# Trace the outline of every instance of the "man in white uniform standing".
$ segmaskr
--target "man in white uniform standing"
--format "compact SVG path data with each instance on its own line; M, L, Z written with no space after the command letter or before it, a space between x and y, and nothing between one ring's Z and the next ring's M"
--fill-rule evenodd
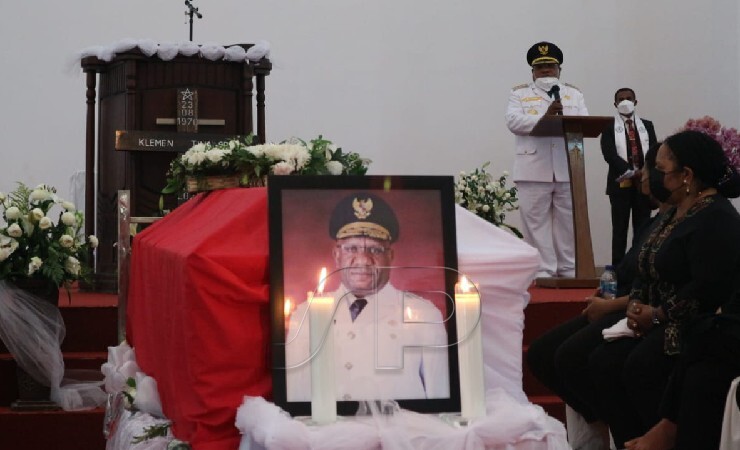
M329 232L335 242L331 251L338 271L331 275L342 277L339 289L331 294L337 303L331 327L334 337L334 352L337 400L423 399L448 398L450 394L448 364L447 335L441 312L433 303L409 292L399 290L390 284L391 266L394 256L393 244L398 238L400 229L395 213L383 199L370 193L356 193L341 200L334 209L329 224ZM305 301L291 314L286 345L286 375L287 401L307 401L311 399L310 385L309 340L310 332L306 313L309 303Z
M580 89L560 81L563 53L554 43L540 42L533 45L527 53L527 60L532 69L532 82L516 86L511 91L505 116L507 127L515 136L515 157L513 176L519 195L519 207L523 223L522 230L526 241L539 250L543 262L536 277L575 277L575 251L572 203L567 155L563 136L545 137L530 136L531 131L544 116L561 115L589 115Z

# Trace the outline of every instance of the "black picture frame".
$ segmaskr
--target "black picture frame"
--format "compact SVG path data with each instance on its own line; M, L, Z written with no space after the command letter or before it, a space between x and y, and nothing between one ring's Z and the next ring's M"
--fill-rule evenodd
M457 347L457 334L454 315L454 287L458 277L455 218L454 179L450 176L269 176L268 181L268 196L270 248L270 288L273 389L273 402L294 416L307 416L311 414L311 399L294 400L288 397L288 370L286 366L286 294L297 290L296 283L313 291L318 283L317 271L309 270L308 280L304 274L308 265L317 266L325 262L313 262L312 258L331 258L331 248L336 242L329 232L329 221L332 211L340 199L357 192L368 192L382 198L396 211L400 231L394 255L398 255L405 248L407 254L392 268L419 273L416 269L435 271L434 281L426 280L435 287L422 291L442 294L435 303L441 313L447 334L447 379L450 394L442 398L411 398L395 399L401 408L422 413L460 412L460 394ZM338 415L356 415L359 401L337 399ZM426 391L426 380L421 379Z

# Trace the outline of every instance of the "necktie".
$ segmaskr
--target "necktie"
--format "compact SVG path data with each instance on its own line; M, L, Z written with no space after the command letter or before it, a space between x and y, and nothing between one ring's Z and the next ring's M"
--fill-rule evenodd
M367 304L367 300L363 298L358 298L351 304L349 308L351 316L353 323L357 317Z
M637 143L636 134L634 128L632 119L627 119L625 122L627 126L627 131L630 149L631 155L631 160L633 168L637 169L641 168L642 164L641 165L640 151Z

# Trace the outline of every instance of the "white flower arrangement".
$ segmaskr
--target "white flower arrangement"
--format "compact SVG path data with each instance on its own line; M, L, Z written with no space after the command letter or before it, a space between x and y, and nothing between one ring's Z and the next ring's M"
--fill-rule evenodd
M477 168L471 174L461 171L455 186L455 202L480 217L499 227L506 227L521 239L522 235L518 229L505 223L506 213L517 210L517 187L507 187L506 184L509 173L505 170L497 180L485 170L491 162L485 162L481 168Z
M253 136L249 135L243 140L231 140L216 144L204 143L197 144L171 163L166 186L161 192L167 194L183 192L188 178L199 178L223 175L237 175L241 186L263 185L263 179L269 174L278 175L300 174L305 175L364 175L371 161L360 157L357 153L345 152L321 136L308 142L295 138L283 142L252 145Z
M40 185L32 189L22 183L18 183L18 188L9 194L0 193L0 207L3 211L4 223L0 223L0 279L15 282L27 279L46 280L57 286L68 286L73 282L85 277L90 271L87 261L90 249L97 248L98 240L94 235L85 239L83 227L84 223L83 214L70 202L62 200L57 196L55 188L44 185ZM55 208L60 210L56 224L49 215Z

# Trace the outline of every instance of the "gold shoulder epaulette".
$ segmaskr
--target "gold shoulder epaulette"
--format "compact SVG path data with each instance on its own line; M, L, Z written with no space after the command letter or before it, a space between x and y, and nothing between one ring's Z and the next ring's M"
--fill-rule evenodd
M525 88L529 86L529 84L525 83L526 84L521 84L513 87L512 90L514 91Z
M573 85L568 83L564 83L565 85L578 91L581 92L581 90L577 87Z

